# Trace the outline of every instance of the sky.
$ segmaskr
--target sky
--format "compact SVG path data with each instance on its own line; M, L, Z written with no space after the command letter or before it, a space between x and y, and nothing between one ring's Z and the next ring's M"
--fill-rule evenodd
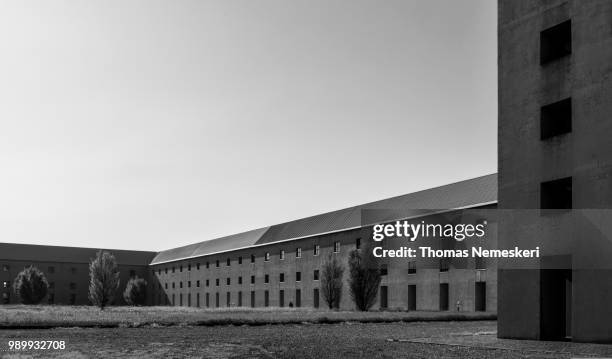
M163 250L497 172L497 88L496 1L486 0L194 0L90 0L86 1L6 0L0 7L0 242L149 250Z

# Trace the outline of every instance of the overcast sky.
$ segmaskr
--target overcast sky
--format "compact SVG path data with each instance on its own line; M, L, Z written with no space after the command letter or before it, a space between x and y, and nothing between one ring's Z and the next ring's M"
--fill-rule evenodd
M0 7L0 242L8 242L130 249L160 250L265 226L495 172L497 167L496 1L488 0L319 0L296 1L276 0L137 0L6 1Z

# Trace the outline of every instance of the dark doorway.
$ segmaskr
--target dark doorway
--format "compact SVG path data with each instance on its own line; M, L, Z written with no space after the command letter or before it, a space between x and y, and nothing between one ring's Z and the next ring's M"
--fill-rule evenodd
M380 289L380 307L381 309L385 309L388 308L388 287L386 286L381 286Z
M253 307L254 309L255 305L255 291L251 291L251 307Z
M296 289L295 299L296 303L296 307L301 307L301 291L300 289Z
M475 285L475 311L486 311L486 282L476 282Z
M416 309L416 285L409 285L408 288L408 310L411 311L415 311Z
M540 299L540 305L541 317L540 326L541 340L567 340L571 339L571 315L572 311L571 307L572 299L572 273L571 269L540 269L540 288L541 292Z
M317 288L316 287L313 291L313 304L314 308L319 308L319 289Z
M279 305L280 307L284 307L284 290L280 290L279 293Z
M439 305L440 311L447 311L449 308L449 284L447 283L440 283L440 288L439 293L440 291L439 300Z

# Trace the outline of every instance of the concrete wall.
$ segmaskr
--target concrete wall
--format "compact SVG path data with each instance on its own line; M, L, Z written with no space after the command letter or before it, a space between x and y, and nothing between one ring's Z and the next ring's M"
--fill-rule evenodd
M612 341L609 324L612 320L609 306L612 284L609 268L611 231L605 224L612 222L610 212L602 209L610 208L612 198L612 76L612 2L605 0L499 0L499 207L501 211L499 227L500 247L517 245L528 247L540 245L543 257L569 255L573 287L572 296L571 339L577 341ZM500 263L499 282L498 333L500 337L542 339L542 308L541 271L545 266L543 261L504 261ZM568 19L572 20L572 54L545 65L540 65L540 32ZM540 107L568 97L572 98L572 132L544 141L540 140ZM573 178L572 199L574 211L547 215L540 214L540 186L542 182L569 176ZM598 281L586 281L590 275Z

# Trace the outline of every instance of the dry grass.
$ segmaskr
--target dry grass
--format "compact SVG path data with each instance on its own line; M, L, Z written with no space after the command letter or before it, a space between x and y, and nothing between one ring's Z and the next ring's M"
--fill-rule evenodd
M314 310L303 308L228 308L206 309L183 307L109 307L102 311L93 306L38 306L11 305L0 307L0 328L8 329L13 328L87 327L127 327L189 325L207 326L214 325L261 325L272 324L329 323L353 322L370 323L436 321L494 320L496 315L489 313L416 312L384 311L363 312Z

